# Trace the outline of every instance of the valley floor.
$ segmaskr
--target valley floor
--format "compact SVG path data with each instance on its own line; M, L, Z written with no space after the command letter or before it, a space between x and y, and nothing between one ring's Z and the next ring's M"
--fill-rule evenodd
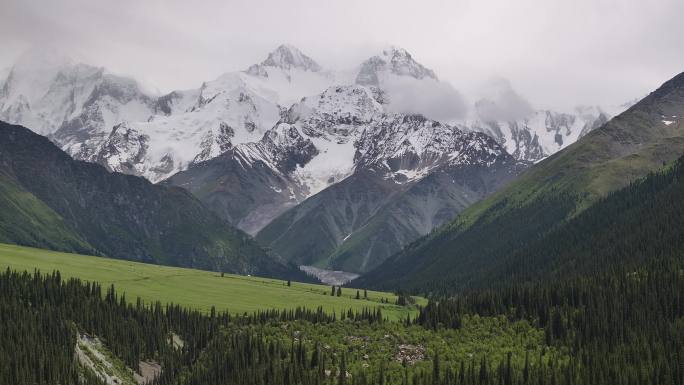
M319 267L302 265L299 269L306 273L315 277L320 281L326 284L335 285L343 285L359 277L359 274L342 271L324 269Z

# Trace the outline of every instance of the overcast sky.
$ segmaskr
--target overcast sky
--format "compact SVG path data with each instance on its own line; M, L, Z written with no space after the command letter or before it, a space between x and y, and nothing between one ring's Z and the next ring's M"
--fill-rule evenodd
M480 84L492 77L508 78L516 90L536 106L568 110L578 104L616 105L644 95L677 73L684 71L684 0L678 0L401 0L246 0L190 0L1 0L0 5L0 67L9 67L19 54L33 45L53 45L82 61L106 67L113 72L132 76L163 91L184 88L194 88L224 72L243 69L264 59L267 53L281 43L293 44L327 68L344 69L356 65L388 44L404 47L420 62L467 95L473 95Z

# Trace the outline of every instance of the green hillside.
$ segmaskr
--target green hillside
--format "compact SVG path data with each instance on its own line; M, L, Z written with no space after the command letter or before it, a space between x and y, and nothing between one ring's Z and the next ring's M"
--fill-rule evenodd
M343 288L341 297L330 296L330 286L295 282L289 287L282 280L226 274L223 278L219 273L190 269L161 266L97 257L65 253L4 244L0 244L0 269L5 269L33 271L37 269L47 273L58 269L64 278L73 277L101 283L105 287L114 284L119 292L123 292L130 298L140 297L147 302L175 303L188 308L208 311L213 305L219 310L240 313L271 309L292 309L299 307L316 308L321 305L328 312L345 310L381 307L383 314L391 319L404 319L407 313L415 313L415 307L402 307L394 305L397 297L391 293L368 291L368 299L355 299L356 290ZM418 298L418 303L426 304L424 299ZM381 303L381 299L387 299L389 303Z
M197 268L234 273L305 279L296 267L265 251L248 235L219 218L188 192L178 187L155 185L140 177L109 172L100 165L74 160L47 139L23 127L0 122L0 208L4 209L0 222L0 240L4 242L63 251L85 253L158 264Z
M0 213L0 242L10 242L31 245L44 245L49 248L77 252L93 252L92 248L77 234L68 228L61 217L50 208L32 194L24 190L14 181L4 173L0 172Z
M530 168L517 180L488 198L470 207L452 222L411 245L356 283L362 285L374 285L379 288L404 287L421 290L447 286L460 289L485 285L489 276L501 266L517 250L542 237L560 223L576 215L610 192L621 188L677 159L684 151L684 122L676 117L684 116L684 72L664 84L657 90L623 113L562 151Z

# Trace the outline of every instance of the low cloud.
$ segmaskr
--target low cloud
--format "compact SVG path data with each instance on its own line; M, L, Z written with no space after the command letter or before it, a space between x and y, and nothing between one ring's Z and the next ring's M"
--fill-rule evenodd
M530 0L428 0L420 1L374 0L321 1L309 0L210 0L191 2L183 0L118 1L66 0L53 1L1 0L0 5L0 35L2 39L0 69L11 66L21 52L36 44L48 44L79 53L89 63L104 67L116 73L129 74L166 92L176 89L193 88L228 71L241 70L264 59L264 55L283 41L293 44L328 69L352 68L391 42L404 47L424 65L434 70L441 80L450 82L468 97L479 83L495 73L512 80L517 90L535 103L535 107L569 111L577 104L616 105L647 93L683 70L684 0L590 0L560 1ZM447 105L446 116L453 109Z
M480 91L480 98L475 104L475 112L478 118L487 121L509 121L522 119L530 115L534 110L531 104L514 90L508 80L503 78L495 78L486 83Z
M420 80L409 77L390 76L383 85L388 95L390 111L401 113L412 113L421 114L431 119L444 122L449 122L464 118L467 112L467 105L462 95L448 83L425 79Z

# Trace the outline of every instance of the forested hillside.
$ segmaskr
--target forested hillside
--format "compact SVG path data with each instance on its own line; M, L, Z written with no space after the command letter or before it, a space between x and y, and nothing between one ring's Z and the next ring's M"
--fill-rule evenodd
M684 162L684 156L659 172L655 172L623 189L610 194L568 220L561 220L564 208L572 204L572 198L560 196L544 202L544 216L523 215L519 218L508 217L508 223L520 233L530 221L546 221L551 230L543 236L536 236L531 232L525 235L531 240L503 247L506 241L496 237L475 238L473 244L460 246L461 250L469 246L474 250L484 250L483 256L496 260L498 264L491 268L475 270L471 281L453 281L441 278L439 270L456 267L457 260L446 261L433 271L430 280L421 282L423 288L427 288L434 293L446 293L465 288L488 288L530 281L553 281L620 269L637 269L649 262L666 259L682 261L684 257ZM509 230L497 226L500 222L492 222L482 227L492 234L499 234Z
M0 384L110 384L133 385L149 366L157 369L152 376L145 377L148 384L315 384L384 385L595 384L683 384L684 372L680 364L684 356L684 277L680 263L664 261L646 265L637 271L620 271L555 283L511 286L505 289L473 292L429 304L417 318L399 322L387 322L379 311L344 312L334 315L317 310L267 311L237 316L214 312L199 313L172 306L131 302L113 289L76 280L62 281L59 272L47 275L7 272L0 274L0 319L4 328L0 334Z
M649 262L636 269L616 268L608 272L554 282L514 285L496 290L477 290L429 304L418 318L417 323L438 330L442 328L460 328L464 319L470 314L475 313L485 316L504 315L511 321L528 320L533 325L544 329L546 343L567 353L570 360L556 363L556 367L531 369L529 373L547 373L546 382L523 377L512 383L587 384L684 384L684 368L680 365L684 359L684 273L681 257L675 260L667 259Z

